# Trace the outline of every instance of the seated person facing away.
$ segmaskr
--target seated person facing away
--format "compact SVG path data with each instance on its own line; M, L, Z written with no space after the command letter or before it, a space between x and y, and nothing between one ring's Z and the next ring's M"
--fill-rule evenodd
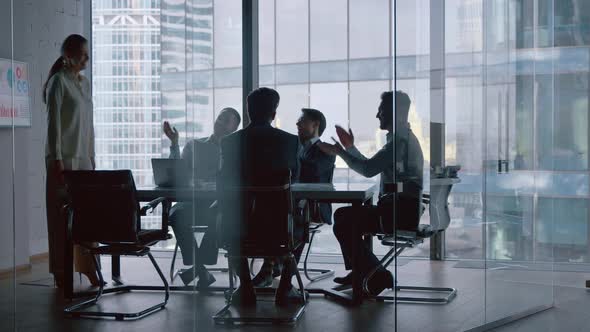
M387 130L387 144L371 158L364 157L354 145L354 137L351 130L347 131L337 126L337 133L341 143L332 144L320 143L320 148L327 153L340 156L352 170L366 177L372 177L381 173L380 186L380 194L384 193L385 184L395 181L405 183L411 182L422 189L423 155L419 142L407 123L409 107L411 102L407 94L400 91L396 91L397 124L394 128L393 111L394 92L384 92L381 96L381 102L379 106L377 116L382 130ZM346 270L350 270L354 251L358 258L356 267L363 278L374 268L378 265L379 261L361 239L363 234L378 233L393 233L393 214L381 216L376 206L340 207L334 215L335 224L333 230L339 242L344 257ZM392 274L385 269L379 269L368 282L370 295L377 295L387 288L393 288L394 283ZM352 276L350 273L345 277L334 278L335 283L346 284L352 284ZM394 164L393 154L395 149L397 163ZM353 247L353 243L358 243L358 247ZM358 237L358 241L353 241L354 237ZM399 204L396 208L404 209Z
M327 154L320 150L317 143L321 142L320 138L326 127L326 118L319 110L307 108L303 108L302 113L296 124L298 129L298 135L301 146L299 150L298 157L300 163L300 167L299 183L331 183L335 166L335 156ZM259 272L252 281L256 287L266 287L271 285L273 278L279 276L281 272L280 263L267 258L264 262ZM310 207L312 212L312 220L320 223L332 224L332 208L330 203L322 203L318 204L310 203ZM304 248L301 245L294 253L297 263L298 263ZM305 207L306 202L303 201L298 204L301 208ZM307 222L303 220L300 222Z
M171 210L170 217L170 223L182 254L184 264L193 266L179 275L186 286L198 276L199 280L197 284L197 288L204 288L215 282L215 278L205 269L204 264L213 265L217 264L218 251L215 212L208 208L214 201L204 200L191 202L181 202L174 205ZM200 180L214 182L219 164L220 150L219 145L222 138L236 130L241 120L239 113L234 108L224 108L219 114L215 121L213 134L207 138L195 139L187 142L181 154L178 143L178 131L170 126L169 122L164 122L164 132L171 141L170 154L169 158L186 160L190 164L195 181ZM202 239L201 246L197 246L192 228L193 224L209 226Z
M256 174L270 174L280 170L291 169L291 183L298 182L299 164L297 156L299 145L299 140L296 136L272 127L271 123L275 117L280 98L278 93L272 89L263 87L252 91L247 98L247 109L251 122L247 127L224 138L221 143L221 167L219 180L228 185L240 185L241 180ZM240 279L240 287L234 295L234 303L242 305L255 305L256 297L246 258L233 262ZM300 300L299 294L292 286L291 281L294 271L287 263L282 272L280 283L275 296L275 300L278 305ZM296 241L304 241L304 230L303 225L294 224L294 237ZM264 228L259 231L264 232Z

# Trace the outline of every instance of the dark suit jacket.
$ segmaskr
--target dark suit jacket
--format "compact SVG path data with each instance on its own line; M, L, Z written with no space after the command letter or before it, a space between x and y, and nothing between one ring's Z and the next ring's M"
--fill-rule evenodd
M247 178L249 183L256 183L265 182L270 174L288 168L291 172L291 183L297 182L299 178L299 163L298 158L299 142L298 137L281 130L274 128L269 124L250 124L249 126L225 137L221 142L221 166L217 182L222 185L241 186ZM221 200L227 202L221 204L223 236L227 241L233 242L237 240L236 236L243 237L247 232L241 222L236 223L244 213L243 208L235 205L239 202L232 198L225 197ZM294 226L294 235L297 239L302 237L304 231ZM273 204L265 201L264 205L271 209Z
M253 174L263 174L287 168L291 169L291 182L296 183L299 179L299 162L297 157L299 146L299 141L297 136L288 133L279 129L274 128L269 124L250 124L249 126L232 134L225 137L221 142L221 165L220 174L226 178L222 180L228 182L239 181Z
M335 156L328 155L321 151L317 145L319 141L315 143L300 157L301 172L300 170L300 183L332 183L334 169L335 167ZM319 204L321 220L325 223L332 224L332 209L331 204L326 203Z

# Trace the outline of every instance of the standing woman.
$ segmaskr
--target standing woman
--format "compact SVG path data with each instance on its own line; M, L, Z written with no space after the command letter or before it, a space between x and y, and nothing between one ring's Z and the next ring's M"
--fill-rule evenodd
M85 68L89 59L87 40L82 36L73 33L65 39L61 48L61 55L55 62L51 68L46 82L43 88L43 97L47 107L47 124L46 158L47 176L46 196L49 251L49 268L54 277L57 286L61 288L64 282L64 232L66 225L66 219L61 209L66 200L63 175L63 170L95 170L95 161L92 96L88 79L79 73ZM92 256L88 253L84 252L80 246L74 246L74 264L76 270L87 277L93 286L97 286L99 282L95 269Z

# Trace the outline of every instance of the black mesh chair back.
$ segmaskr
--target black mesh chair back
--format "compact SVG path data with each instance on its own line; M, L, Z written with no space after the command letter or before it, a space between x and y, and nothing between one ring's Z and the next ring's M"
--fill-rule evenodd
M413 182L403 183L402 193L395 194L394 190L384 195L389 199L395 199L395 232L391 231L393 224L391 220L394 214L391 210L382 214L383 222L391 222L390 230L386 230L380 237L382 245L392 248L382 257L380 261L363 279L363 289L367 295L369 293L368 282L379 269L386 269L406 248L412 248L437 233L440 229L432 229L430 225L418 223L425 209L424 203L430 203L429 196L423 197L422 188ZM396 292L424 292L444 294L444 296L405 296L397 293L393 296L370 296L378 301L402 303L446 304L451 302L457 292L456 288L442 287L408 286L396 284L395 288ZM389 186L385 186L386 191Z
M226 293L226 306L213 317L215 322L223 324L245 323L253 323L294 324L301 316L305 308L306 298L303 282L296 268L295 273L301 294L301 303L283 314L268 310L254 311L250 313L230 310L235 292L233 274L235 269L233 259L238 258L245 264L245 258L275 258L288 259L295 269L296 265L293 250L302 244L299 240L295 244L293 224L290 179L291 175L289 170L261 174L249 174L244 176L237 185L235 178L231 183L223 182L232 176L225 177L221 174L218 182L222 232L226 235L224 240L224 246L228 251L229 280L230 288Z
M64 175L69 199L67 210L71 225L71 231L68 237L68 241L77 242L89 252L94 258L94 266L99 279L99 288L94 297L78 303L71 303L65 306L64 312L75 317L115 318L116 320L135 319L141 318L164 308L169 298L169 286L156 261L150 251L149 246L167 238L167 233L162 230L140 230L140 218L143 213L140 209L135 186L131 171L127 170L117 170L115 171L65 171ZM104 290L103 276L100 267L99 255L110 255L118 257L124 255L129 255L141 257L147 255L163 283L164 287L125 285L120 285L109 290L109 292L124 293L134 290L164 290L165 296L163 301L136 312L107 312L99 310L85 310L90 307L96 305ZM146 207L153 208L164 201L161 197L151 202L147 203ZM92 241L103 244L99 246L91 245ZM164 219L162 224L166 226Z
M139 203L136 196L136 189L131 170L117 170L115 171L68 171L64 172L67 191L70 200L69 204L73 219L72 226L72 238L76 241L98 242L106 244L113 243L138 243L138 234L140 230L140 214Z
M396 201L395 218L395 222L397 230L406 230L413 231L417 229L425 207L422 204L422 188L412 182L403 183L403 191L396 195L397 203Z
M413 182L408 182L403 184L402 192L395 192L398 191L390 188L396 188L390 184L385 184L385 192L380 198L378 205L379 205L385 233L392 232L394 222L396 230L409 231L414 231L418 228L420 219L424 209L422 202L422 188Z
M276 256L291 252L298 245L294 243L293 234L292 201L290 183L290 170L261 174L253 174L243 178L242 182L238 184L232 184L220 182L220 188L221 226L224 237L223 242L230 252L238 251L241 256L257 257Z

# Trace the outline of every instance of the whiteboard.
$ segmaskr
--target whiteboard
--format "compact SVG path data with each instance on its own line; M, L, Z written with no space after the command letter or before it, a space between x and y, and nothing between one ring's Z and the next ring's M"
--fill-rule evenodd
M13 61L9 59L4 59L0 58L0 127L27 127L31 126L30 97L30 76L28 64L23 62Z

